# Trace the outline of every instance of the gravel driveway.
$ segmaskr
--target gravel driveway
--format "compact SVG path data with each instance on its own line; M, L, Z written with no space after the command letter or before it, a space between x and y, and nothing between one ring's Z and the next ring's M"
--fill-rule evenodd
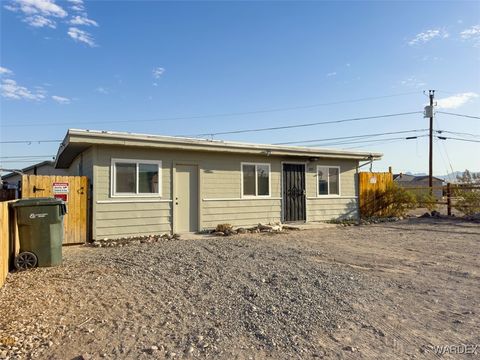
M88 359L218 358L222 359L363 358L436 358L432 348L437 345L480 344L479 308L480 290L480 225L472 223L430 219L417 219L385 224L309 230L278 235L252 234L221 238L182 239L112 248L64 247L64 263L61 267L10 274L6 284L0 292L0 358Z

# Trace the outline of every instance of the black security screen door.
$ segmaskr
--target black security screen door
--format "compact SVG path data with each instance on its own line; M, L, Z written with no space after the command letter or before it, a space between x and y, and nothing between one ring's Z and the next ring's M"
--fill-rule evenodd
M305 164L283 164L283 193L284 215L284 222L305 221L306 219L306 210L305 171Z

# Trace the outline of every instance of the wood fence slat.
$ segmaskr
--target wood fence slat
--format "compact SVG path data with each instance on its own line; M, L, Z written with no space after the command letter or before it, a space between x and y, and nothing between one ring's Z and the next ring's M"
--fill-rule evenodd
M8 202L0 202L0 229L1 233L0 240L0 288L4 285L5 280L8 273L9 249L9 233Z
M84 176L50 176L24 175L22 178L22 198L50 197L54 197L53 188L53 183L69 183L69 190L66 203L68 212L64 218L64 244L72 244L85 243L88 239L87 228L88 194L88 178Z
M359 194L359 207L361 216L375 212L377 202L379 201L378 194L386 190L389 184L393 183L393 175L389 172L358 172ZM382 211L380 210L377 215L382 215Z

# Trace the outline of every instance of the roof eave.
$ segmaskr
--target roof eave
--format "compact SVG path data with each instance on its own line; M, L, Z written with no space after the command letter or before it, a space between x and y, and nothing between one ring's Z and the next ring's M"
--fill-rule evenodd
M378 160L382 158L383 154L374 152L362 152L348 151L333 149L325 149L298 147L285 147L276 145L262 144L253 144L203 140L188 138L166 137L160 137L145 135L126 136L122 134L103 132L91 132L84 130L74 130L70 129L64 139L58 150L55 167L60 168L68 168L71 162L77 154L70 154L66 151L75 144L78 152L80 149L95 145L114 145L158 148L197 151L253 154L257 155L262 154L266 156L289 156L309 158L321 157L326 158L352 159L359 160Z

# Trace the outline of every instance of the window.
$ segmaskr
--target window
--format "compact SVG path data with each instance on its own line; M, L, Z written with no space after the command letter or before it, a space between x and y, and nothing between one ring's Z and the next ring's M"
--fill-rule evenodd
M270 196L270 164L264 164L242 163L242 196Z
M126 160L112 159L112 196L144 196L161 195L161 185L159 181L161 177L161 161Z
M318 196L333 195L340 195L340 168L338 167L318 166L317 169L318 193Z

